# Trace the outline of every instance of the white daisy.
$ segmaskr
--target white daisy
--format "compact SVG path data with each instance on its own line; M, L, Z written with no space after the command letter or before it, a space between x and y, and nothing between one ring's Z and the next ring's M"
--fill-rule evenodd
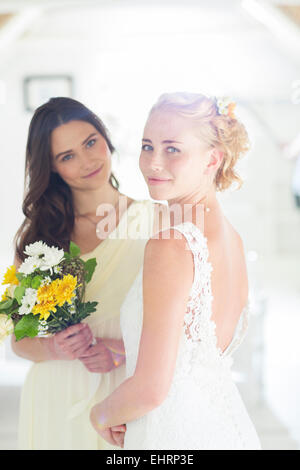
M22 298L21 305L18 312L21 315L25 315L31 313L33 307L37 301L37 289L27 288L23 297Z
M46 247L44 254L44 256L41 260L41 262L40 269L44 271L50 269L51 273L52 272L52 268L57 265L63 260L64 256L64 251L55 247Z
M230 97L224 96L226 97L219 97L217 100L217 106L219 114L226 115L228 114L228 107L232 100Z
M43 279L42 280L40 285L42 286L50 284L52 281L50 277L48 276L47 276Z
M37 258L43 255L44 255L47 245L42 241L38 241L26 246L24 252L27 256L37 257Z
M58 274L62 272L62 268L59 266L55 266L54 269L54 273L57 274Z
M64 256L64 251L54 246L50 247L42 241L39 241L26 246L24 253L29 257L24 261L25 265L22 265L19 271L25 274L30 274L35 270L31 267L42 269L40 270L50 270L52 274L52 268L57 265L61 262Z
M41 259L40 259L36 257L31 257L26 258L19 268L19 272L24 274L27 275L32 274L36 269L40 268L41 263Z
M47 335L48 325L46 321L45 320L41 320L40 322L39 320L38 328L38 332L39 330L38 336L42 336L45 335L45 336Z

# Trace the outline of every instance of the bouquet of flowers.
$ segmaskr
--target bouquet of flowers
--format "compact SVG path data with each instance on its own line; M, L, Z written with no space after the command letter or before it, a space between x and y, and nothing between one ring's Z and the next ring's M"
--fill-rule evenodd
M95 257L84 262L80 257L80 248L74 243L70 242L69 253L55 247L50 247L41 240L26 246L24 252L27 256L17 271L14 265L7 269L2 284L8 284L0 304L0 342L7 336L14 333L17 341L25 337L48 336L80 322L96 310L97 302L84 302L85 286L91 279L97 263Z

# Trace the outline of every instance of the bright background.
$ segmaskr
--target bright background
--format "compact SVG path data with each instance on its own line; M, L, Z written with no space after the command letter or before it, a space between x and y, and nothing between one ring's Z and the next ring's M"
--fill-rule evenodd
M142 131L149 108L163 91L192 91L218 95L230 95L238 103L237 114L247 127L252 144L251 153L241 162L240 172L245 181L242 190L219 195L225 211L242 236L247 253L253 310L248 338L236 354L235 376L265 449L300 449L300 343L298 339L300 328L300 209L296 208L291 191L291 180L295 163L282 149L282 145L291 143L300 131L300 1L278 2L246 0L161 1L101 0L18 0L0 1L0 199L1 203L0 270L2 274L13 259L12 239L22 220L22 205L25 144L32 112L25 109L24 81L31 76L71 76L73 81L73 97L84 103L102 118L109 130L117 152L114 158L114 170L121 183L121 191L135 198L148 198L147 189L138 169L138 160ZM7 341L0 349L0 449L15 449L20 389L30 363L14 356ZM29 89L29 98L38 106L54 95L67 93L56 83L42 80Z

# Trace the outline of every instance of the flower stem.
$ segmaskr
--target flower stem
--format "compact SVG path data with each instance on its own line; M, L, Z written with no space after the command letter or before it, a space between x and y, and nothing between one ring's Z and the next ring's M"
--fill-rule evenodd
M68 326L68 324L60 319L52 312L51 313L51 314L55 320L59 323L59 325L63 326L64 328Z

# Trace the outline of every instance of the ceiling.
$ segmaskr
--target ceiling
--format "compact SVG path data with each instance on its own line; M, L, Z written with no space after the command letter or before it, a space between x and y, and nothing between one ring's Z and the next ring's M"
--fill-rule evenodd
M70 8L85 8L94 7L103 8L120 6L121 7L131 6L144 7L149 6L149 1L143 0L49 0L12 0L8 1L4 0L0 0L0 30L6 27L9 23L14 21L17 16L19 16L27 10L39 10L41 13L47 10ZM270 6L274 8L286 18L292 22L300 28L300 0L266 0L264 1L256 1L257 5L259 3L261 8ZM226 14L230 10L229 6L236 10L244 3L255 3L255 0L221 0L208 0L200 2L197 0L185 0L184 5L186 7L191 6L198 7L204 10L210 10L219 13ZM151 0L151 7L157 3L162 7L182 6L182 2L178 0Z
M290 52L291 61L300 67L300 1L284 0L275 2L258 0L185 0L184 4L178 0L157 0L162 15L157 16L157 11L148 16L144 13L156 5L156 0L81 0L0 0L0 49L8 52L9 46L21 39L28 39L33 45L43 39L56 40L80 41L87 39L91 42L103 45L103 50L128 39L130 35L132 43L128 43L131 49L141 36L150 42L159 40L160 35L169 35L172 41L172 37L183 33L196 36L201 43L214 34L218 36L222 42L229 40L241 41L242 47L246 48L246 53L255 55L261 63L260 71L264 70L266 56L279 64L285 63L284 68L288 69L289 63L282 62L282 53L286 55L287 62ZM267 14L275 13L277 23L282 22L287 33L285 36L281 31L276 35L268 23L260 20L260 14L263 18L264 8ZM172 16L172 6L182 10L182 14ZM194 8L197 14L192 14L189 6ZM114 7L121 9L122 13L117 13ZM135 17L131 27L132 11ZM248 8L242 8L246 3ZM248 42L244 45L244 39ZM233 46L229 43L228 48Z

